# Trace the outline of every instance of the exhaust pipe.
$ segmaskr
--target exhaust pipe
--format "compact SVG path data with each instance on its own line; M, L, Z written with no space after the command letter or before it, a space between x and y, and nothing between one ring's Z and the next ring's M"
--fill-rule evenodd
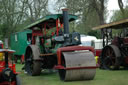
M68 9L62 9L63 13L63 17L64 27L64 34L69 34L69 26L68 13Z

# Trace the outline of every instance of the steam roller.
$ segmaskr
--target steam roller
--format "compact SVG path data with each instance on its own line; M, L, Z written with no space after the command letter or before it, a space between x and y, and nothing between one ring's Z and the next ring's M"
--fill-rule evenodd
M58 62L58 66L60 79L65 81L80 80L91 80L95 77L96 71L96 62L94 58L93 48L89 47L74 46L72 47L68 47L60 48L58 54L58 56L62 57L57 59L60 61L62 62Z
M40 75L41 71L41 69L57 69L59 73L60 77L60 79L65 81L80 80L90 80L94 78L96 71L96 64L94 56L95 52L94 53L94 48L89 46L80 46L81 42L80 38L80 34L78 32L74 32L70 33L69 30L69 22L71 22L77 19L77 16L70 14L68 14L67 9L63 9L63 14L59 14L51 15L47 16L40 20L28 26L27 27L32 30L32 37L31 44L27 46L25 54L25 70L29 75L36 76ZM51 33L47 33L47 31L50 32L52 32L50 36L47 35ZM53 28L55 28L56 26L56 30L54 32Z

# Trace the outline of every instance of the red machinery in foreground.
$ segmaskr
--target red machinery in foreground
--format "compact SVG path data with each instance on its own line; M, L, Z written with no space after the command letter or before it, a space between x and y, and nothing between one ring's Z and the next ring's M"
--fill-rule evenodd
M0 58L1 56L0 61L0 85L21 85L20 82L19 78L16 72L15 66L16 65L8 61L11 59L11 54L15 52L14 50L4 49L0 49L0 55L1 53Z

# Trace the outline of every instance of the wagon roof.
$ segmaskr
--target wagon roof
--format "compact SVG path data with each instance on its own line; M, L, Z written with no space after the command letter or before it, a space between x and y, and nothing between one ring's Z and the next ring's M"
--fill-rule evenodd
M59 17L60 21L64 21L61 19L63 19L63 15L61 14L51 14L53 15L48 15L44 17L39 20L38 20L35 22L31 24L24 28L27 29L34 29L32 28L37 27L42 28L44 25L46 21L48 25L51 24L52 24L52 27L55 27L56 25L56 19L58 19ZM68 19L69 17L69 22L73 21L77 19L77 16L69 14Z
M118 29L124 28L128 27L128 19L123 19L125 20L121 20L119 21L113 22L106 24L105 24L92 28L94 30L107 28Z

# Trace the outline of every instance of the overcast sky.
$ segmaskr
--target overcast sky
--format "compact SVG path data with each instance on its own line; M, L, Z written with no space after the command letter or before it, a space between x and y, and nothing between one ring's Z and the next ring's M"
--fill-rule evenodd
M115 10L119 9L118 2L117 1L119 0L109 0L108 3L107 9L110 10Z
M109 22L114 10L119 10L118 1L119 0L109 0L108 3L107 10L108 8L108 15L107 22ZM124 5L125 7L127 3L126 4L126 0L122 0Z

